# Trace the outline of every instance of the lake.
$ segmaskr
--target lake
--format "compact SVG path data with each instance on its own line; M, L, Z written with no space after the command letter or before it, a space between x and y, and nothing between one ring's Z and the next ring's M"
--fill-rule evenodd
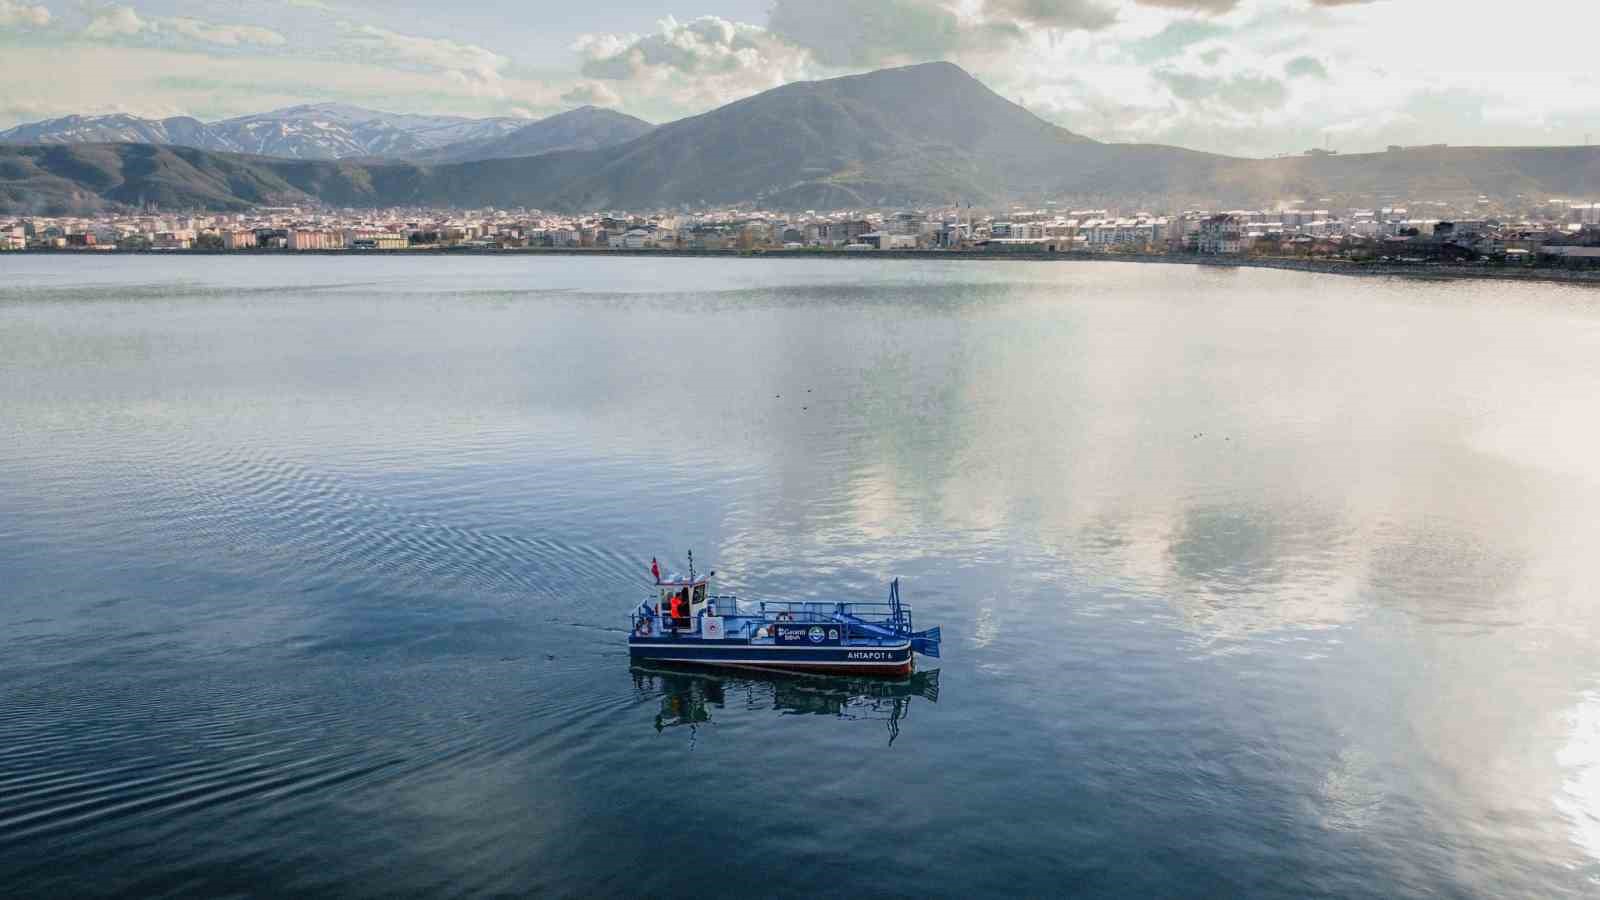
M6 255L0 261L0 878L14 896L164 895L947 896L1577 897L1600 891L1600 290L1561 286L1361 279L1287 272L1105 263L531 257L269 258ZM943 626L944 652L905 683L631 670L626 615L644 596L652 556L681 569L687 551L743 598L882 599L896 575L922 626Z

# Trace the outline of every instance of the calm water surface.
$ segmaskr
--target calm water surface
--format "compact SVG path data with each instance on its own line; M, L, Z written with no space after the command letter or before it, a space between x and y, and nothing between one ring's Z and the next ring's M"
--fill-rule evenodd
M1600 292L1552 286L1425 283L1139 265L715 260L58 258L0 257L0 884L9 895L612 895L1591 896L1600 891ZM903 685L630 672L622 629L652 555L679 561L688 548L744 597L879 597L897 574L923 625L943 624L946 656Z

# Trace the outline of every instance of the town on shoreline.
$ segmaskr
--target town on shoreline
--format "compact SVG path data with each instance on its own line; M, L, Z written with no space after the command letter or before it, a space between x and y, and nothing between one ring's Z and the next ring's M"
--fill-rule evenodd
M934 258L1099 259L1257 266L1350 274L1429 274L1450 277L1554 278L1570 281L1600 281L1600 202L1550 199L1511 210L1481 202L1475 210L1440 203L1341 210L1296 206L1273 210L1185 211L1168 215L1100 209L1015 208L980 212L960 207L886 212L794 213L730 210L702 213L603 213L575 217L522 209L434 210L430 209L338 210L275 207L228 213L109 212L94 216L24 217L0 223L0 251L75 253L376 254L543 252L604 255L758 255L775 257L846 256Z

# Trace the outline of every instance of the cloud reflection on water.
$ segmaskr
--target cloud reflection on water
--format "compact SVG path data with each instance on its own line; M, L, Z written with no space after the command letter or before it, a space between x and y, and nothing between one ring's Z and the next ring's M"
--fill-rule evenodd
M945 704L906 758L934 760L937 739L994 742L992 784L1019 760L1060 774L1029 792L1084 788L1126 800L1128 808L1276 815L1427 884L1516 893L1543 864L1595 856L1590 684L1599 628L1587 590L1596 576L1592 421L1572 413L1595 395L1596 315L1539 286L1424 285L1147 266L951 266L608 260L602 273L577 260L442 262L375 289L325 290L329 261L305 260L315 296L112 301L13 303L3 362L22 388L3 401L22 437L0 469L30 556L17 577L33 591L52 577L38 560L84 565L86 594L96 576L151 573L127 560L166 559L140 589L168 604L126 613L178 637L124 636L165 661L238 653L398 667L510 657L559 728L452 731L469 748L450 770L416 782L395 819L431 821L443 851L486 864L530 809L625 830L606 808L545 782L596 764L626 768L655 709L613 703L614 634L598 631L628 607L645 557L690 543L741 592L876 595L899 573L920 619L960 636L944 665L972 702ZM718 715L717 753L826 751L844 740L818 723ZM36 630L125 623L123 610L86 607ZM414 685L390 702L471 706ZM1424 834L1410 863L1376 847ZM566 849L564 837L539 831L540 847ZM448 672L480 685L488 676L469 667ZM194 579L177 546L209 569Z

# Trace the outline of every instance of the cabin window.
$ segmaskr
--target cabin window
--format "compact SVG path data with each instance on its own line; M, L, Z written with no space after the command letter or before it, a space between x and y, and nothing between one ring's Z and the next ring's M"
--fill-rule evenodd
M691 609L690 604L690 590L687 586L677 590L667 590L663 592L664 596L661 611L662 615L668 617L677 627L687 627L690 622Z
M702 583L694 587L693 600L693 604L701 604L705 602L706 598L706 585Z

